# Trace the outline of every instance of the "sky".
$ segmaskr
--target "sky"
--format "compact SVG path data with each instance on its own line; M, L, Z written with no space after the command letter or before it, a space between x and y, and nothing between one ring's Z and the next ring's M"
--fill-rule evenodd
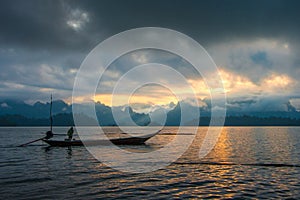
M251 110L260 111L271 110L288 111L287 102L300 111L300 55L300 24L299 1L285 0L258 0L240 1L236 0L212 1L197 1L157 0L145 1L125 0L127 1L105 0L68 1L0 0L0 7L0 99L16 99L31 103L38 101L48 101L51 92L55 98L71 102L74 81L80 65L91 50L102 41L120 32L139 27L161 27L175 30L187 35L195 40L204 47L217 65L224 84L228 108L237 109L246 111ZM156 62L171 66L184 75L195 90L201 106L206 106L205 100L209 98L209 91L202 78L198 76L192 66L185 60L168 52L147 49L133 52L121 57L111 64L99 86L94 100L111 106L111 92L116 81L134 65ZM129 102L134 105L136 109L152 109L159 105L167 107L176 103L176 98L169 89L154 84L139 88ZM125 87L116 105L124 104L125 100L121 101L127 95ZM157 77L161 73L158 69L147 73ZM127 83L140 81L139 77L132 77ZM174 83L179 90L181 85Z

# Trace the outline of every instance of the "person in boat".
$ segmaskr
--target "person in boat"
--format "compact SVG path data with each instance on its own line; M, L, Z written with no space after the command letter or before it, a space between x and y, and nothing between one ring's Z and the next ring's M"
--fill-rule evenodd
M69 140L71 141L72 140L74 131L73 126L71 126L71 127L68 131L67 133L68 139Z
M49 139L53 137L53 132L51 131L47 131L46 134L45 139Z

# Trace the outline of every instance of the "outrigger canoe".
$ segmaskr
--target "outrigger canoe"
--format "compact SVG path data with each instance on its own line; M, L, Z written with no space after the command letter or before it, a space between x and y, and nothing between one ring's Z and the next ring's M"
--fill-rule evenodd
M152 134L150 134L145 136L137 137L133 137L115 138L107 140L99 140L87 141L83 142L80 140L71 140L73 141L67 140L56 140L44 139L41 141L43 141L51 146L65 147L72 146L76 146L91 145L95 146L96 145L106 145L110 144L109 141L114 144L117 145L141 145L145 143L148 140L157 134L159 132Z
M55 146L64 147L73 146L94 145L108 145L112 143L116 145L139 145L143 144L148 140L160 132L161 131L159 131L155 133L139 137L135 136L131 137L115 138L107 140L102 140L84 141L84 142L80 140L52 140L53 135L57 135L58 134L53 134L52 129L53 120L52 119L52 96L51 94L50 113L50 131L46 131L46 136L42 138L35 140L18 146L22 147L27 145L41 140L51 146Z

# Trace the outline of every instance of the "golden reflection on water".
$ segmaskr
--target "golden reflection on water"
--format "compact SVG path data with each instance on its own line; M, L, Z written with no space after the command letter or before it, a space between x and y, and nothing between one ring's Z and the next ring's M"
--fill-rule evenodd
M228 162L228 161L233 150L231 142L229 138L228 128L223 128L216 145L209 156L213 156L213 160L217 160L217 162ZM233 184L229 181L222 181L224 180L228 180L228 177L233 176L230 172L232 166L223 167L221 166L210 166L212 169L213 167L215 172L209 177L213 180L215 180L214 185L217 188L228 188ZM231 198L233 197L233 193L228 192L223 194L223 198Z
M219 162L227 162L229 157L232 153L232 146L229 139L228 135L228 131L227 128L223 128L218 139L218 141L214 148L204 159L211 159L216 160Z

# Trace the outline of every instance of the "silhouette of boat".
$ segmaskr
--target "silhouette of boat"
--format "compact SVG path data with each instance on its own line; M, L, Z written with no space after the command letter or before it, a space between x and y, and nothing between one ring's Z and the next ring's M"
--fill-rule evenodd
M51 138L55 135L61 135L59 134L54 134L52 131L53 120L52 117L52 95L51 93L50 114L50 131L46 132L46 137L30 142L30 143L34 142L41 140L51 146L65 147L72 146L94 145L108 145L112 143L116 145L140 145L145 143L146 141L160 132L160 130L154 133L138 137L139 136L126 137L116 138L105 140L98 140L84 141L84 142L80 140L67 140L69 139L61 140L54 140L49 138ZM26 143L25 145L30 144Z
M63 147L74 146L81 146L86 145L90 146L101 145L108 145L112 143L116 145L141 145L145 143L148 140L157 134L158 132L144 136L139 137L135 136L131 137L115 138L107 140L94 140L86 141L82 142L81 140L57 140L43 139L42 141L50 145L51 146Z

